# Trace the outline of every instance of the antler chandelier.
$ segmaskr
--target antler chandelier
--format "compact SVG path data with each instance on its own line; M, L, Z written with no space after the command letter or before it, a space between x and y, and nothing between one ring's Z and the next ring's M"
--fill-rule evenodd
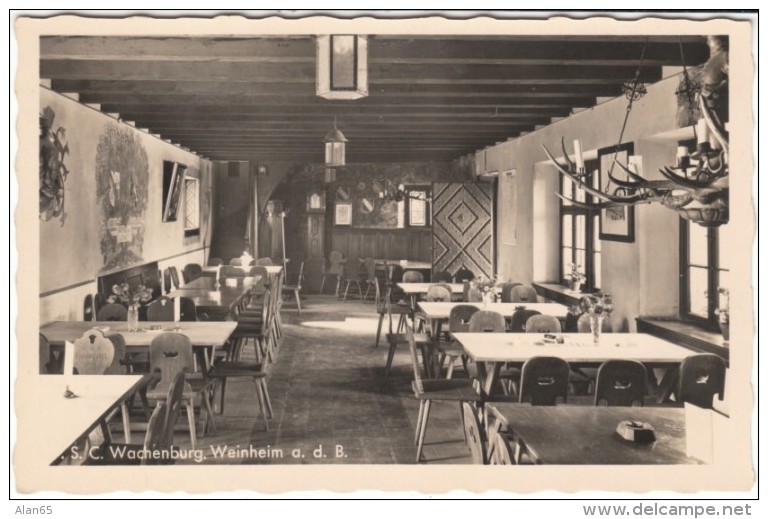
M710 36L708 40L710 58L702 67L699 73L699 88L693 88L683 61L683 83L689 102L688 106L691 113L696 104L692 99L698 96L698 107L702 118L694 128L694 134L697 138L697 150L688 156L686 149L679 152L675 166L664 167L659 170L665 180L648 180L614 159L614 163L626 174L626 181L612 175L613 166L608 173L609 182L603 190L588 185L588 174L581 163L576 165L568 158L563 138L562 146L565 164L561 164L543 145L545 153L561 174L571 179L581 189L600 201L592 203L577 201L558 195L576 206L599 209L648 203L658 203L677 212L681 217L706 227L716 227L728 222L729 214L728 151L729 147L728 134L725 127L728 111L728 50L726 38ZM634 99L630 97L624 123L624 127ZM639 74L634 78L637 83Z

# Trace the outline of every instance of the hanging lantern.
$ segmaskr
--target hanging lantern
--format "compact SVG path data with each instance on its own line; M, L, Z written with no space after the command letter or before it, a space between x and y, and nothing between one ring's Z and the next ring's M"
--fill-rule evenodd
M325 166L329 168L343 166L345 165L345 144L347 140L342 133L336 126L336 121L334 118L334 128L326 134L324 139L325 145Z
M368 96L367 55L367 37L352 35L323 35L316 38L317 58L316 95L331 100L353 100Z

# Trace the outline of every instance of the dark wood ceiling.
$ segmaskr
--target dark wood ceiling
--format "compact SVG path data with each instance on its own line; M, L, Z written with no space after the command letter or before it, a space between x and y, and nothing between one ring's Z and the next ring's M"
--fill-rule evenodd
M78 94L81 102L98 105L102 110L213 160L297 160L323 162L323 138L336 119L347 140L347 163L453 159L551 123L580 109L594 106L598 98L620 96L622 83L635 77L645 37L633 36L500 37L496 36L387 36L369 36L369 96L355 101L331 101L315 96L315 45L313 37L42 37L40 41L40 75L57 92ZM709 55L704 37L691 36L648 37L640 79L648 84L660 80L662 66L681 66L681 47L688 66L704 63Z

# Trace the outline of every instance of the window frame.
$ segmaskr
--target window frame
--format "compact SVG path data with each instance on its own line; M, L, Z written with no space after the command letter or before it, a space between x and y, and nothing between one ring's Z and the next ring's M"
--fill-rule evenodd
M426 228L432 226L431 201L432 185L414 184L412 185L404 185L403 189L406 193L404 210L405 214L405 227ZM412 220L412 205L417 201L424 203L424 223L418 223L414 224ZM424 193L424 199L411 197L411 193L418 193Z
M184 237L200 236L200 222L201 218L200 209L200 179L196 177L186 176L183 181L184 181ZM187 226L187 214L188 206L191 202L194 204L197 217L197 226ZM187 186L191 183L196 184L195 192L195 196L191 197L188 196Z
M682 320L712 331L719 331L718 317L716 313L719 301L719 275L721 268L719 259L719 232L717 227L706 227L707 259L707 317L691 312L691 283L689 274L690 260L689 248L690 234L690 225L696 225L680 217L680 254L679 274L680 282L679 301L680 315Z
M576 245L577 227L577 216L584 216L584 226L585 240L584 244L585 264L582 265L586 279L582 285L582 292L592 292L600 289L595 282L595 230L599 228L600 210L579 207L573 204L566 205L562 197L559 201L559 233L558 256L559 282L567 287L570 279L566 277L566 270L564 266L564 216L571 216L572 221L571 228L571 262L577 263L577 249ZM597 159L585 161L585 170L591 172L585 180L592 186L599 175L598 170L600 163ZM571 181L571 193L563 193L565 177L561 174L559 178L559 193L568 198L575 200L578 188L575 182ZM585 192L584 203L594 203L593 197ZM602 246L597 253L601 255L601 265L602 263Z

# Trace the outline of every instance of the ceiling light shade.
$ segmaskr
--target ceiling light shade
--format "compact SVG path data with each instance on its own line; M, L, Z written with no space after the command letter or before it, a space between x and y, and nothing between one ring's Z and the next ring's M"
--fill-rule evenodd
M367 53L367 37L352 35L322 35L316 37L317 59L316 94L326 99L337 100L353 100L368 96Z
M341 131L337 129L335 119L334 121L334 128L327 133L324 139L325 145L325 166L329 168L343 166L345 165L345 145L347 141Z

